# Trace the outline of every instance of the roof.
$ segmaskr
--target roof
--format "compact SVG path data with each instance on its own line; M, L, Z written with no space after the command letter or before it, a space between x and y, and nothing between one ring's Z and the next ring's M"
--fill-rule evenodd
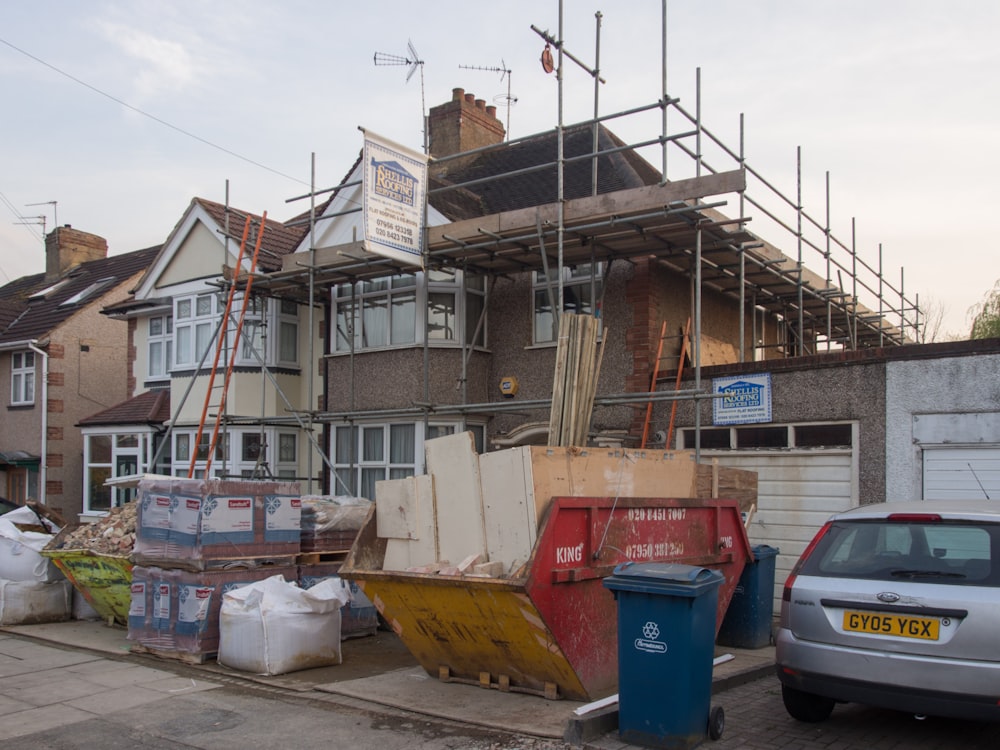
M83 419L76 426L87 427L118 425L134 425L139 424L160 425L170 421L170 390L153 390L145 392Z
M517 142L498 149L486 151L471 160L463 159L453 168L446 159L431 164L430 204L454 221L552 203L558 194L558 138L554 132L541 136ZM659 184L661 174L632 150L616 151L625 144L605 127L598 126L597 194ZM592 171L593 131L588 125L564 130L563 139L564 177L564 199L574 199L591 195L593 191ZM465 187L455 191L449 187L464 183Z
M23 277L0 288L0 344L41 339L82 309L95 302L100 303L108 292L114 290L148 266L159 252L160 245L145 249L85 262L75 266L57 278L46 278L45 272Z
M308 226L287 226L281 222L267 218L258 261L258 266L261 271L273 271L281 268L283 257L294 251L308 230ZM221 228L226 228L227 210L229 215L229 233L237 242L241 240L247 217L257 224L261 221L262 216L224 205L202 198L195 197L194 202L201 206ZM246 254L248 258L252 254L254 237L250 236L247 241Z

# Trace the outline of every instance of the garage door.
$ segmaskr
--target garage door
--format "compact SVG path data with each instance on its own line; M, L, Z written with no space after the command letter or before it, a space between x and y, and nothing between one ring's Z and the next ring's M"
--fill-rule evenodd
M962 447L950 446L932 447L924 446L923 455L923 499L943 500L1000 499L1000 447Z
M702 451L702 461L716 459L723 465L758 472L758 508L747 529L752 544L766 544L779 549L775 574L775 615L779 607L782 586L792 566L811 539L831 514L854 507L857 483L853 452L847 448L839 450L799 450L738 452L734 451Z

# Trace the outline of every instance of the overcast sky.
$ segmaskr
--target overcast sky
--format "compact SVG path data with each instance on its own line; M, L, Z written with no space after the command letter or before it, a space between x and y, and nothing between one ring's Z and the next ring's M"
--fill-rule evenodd
M343 177L362 147L359 125L419 150L422 145L421 110L447 101L458 86L495 105L515 138L553 128L559 117L557 81L538 64L544 41L531 27L559 35L559 0L322 2L303 0L38 0L0 3L0 283L44 270L40 216L51 231L54 221L107 237L112 255L163 243L194 195L224 203L227 179L231 205L284 220L309 206L286 201L309 190L311 154L315 154L317 188L331 187ZM1000 4L978 0L761 0L669 0L667 90L692 115L697 111L696 72L700 68L702 125L739 154L741 112L746 163L793 202L797 200L797 148L801 148L802 201L807 213L824 226L828 172L832 234L877 270L880 244L885 282L946 312L941 332L967 333L967 309L985 296L1000 275L991 219L1000 204L999 171ZM661 95L661 0L565 0L562 25L566 50L591 68L596 60L596 11L601 10L599 112L612 114L655 102ZM595 87L587 71L565 60L563 120L567 125L593 116ZM658 137L658 119L639 116L607 124L631 142ZM751 228L796 258L797 242L750 209ZM407 82L408 66L374 65L375 52L407 57L409 39L424 63ZM691 162L674 151L668 160L670 178L690 176ZM723 171L737 165L706 144L703 149L708 166ZM802 256L807 267L825 276L825 260L807 245ZM677 133L692 128L672 113L668 129ZM739 206L731 195L724 212L736 217ZM767 193L751 182L751 197ZM795 212L781 217L795 227ZM508 89L517 103L506 109Z

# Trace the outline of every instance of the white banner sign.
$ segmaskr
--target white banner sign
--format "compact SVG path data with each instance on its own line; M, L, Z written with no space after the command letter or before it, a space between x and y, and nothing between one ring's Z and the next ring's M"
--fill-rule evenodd
M713 379L713 421L715 425L723 425L770 422L772 418L771 379L770 373L720 378Z
M427 156L364 130L364 187L363 218L365 249L373 253L423 267L422 244L424 224L424 207L426 192Z

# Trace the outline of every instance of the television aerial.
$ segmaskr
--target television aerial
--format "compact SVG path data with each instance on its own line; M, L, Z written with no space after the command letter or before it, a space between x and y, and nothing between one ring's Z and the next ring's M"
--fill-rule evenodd
M510 110L513 105L517 103L517 97L512 96L511 87L512 70L506 67L505 61L501 58L501 67L491 66L459 65L459 69L479 70L483 71L496 72L501 74L501 83L506 76L507 82L507 91L506 95L500 94L494 97L494 103L505 108L507 112L506 133L507 140L510 140Z
M411 40L408 40L407 45L408 54L404 56L388 53L374 52L374 65L379 66L409 66L406 78L407 84L419 67L420 72L421 90L421 117L423 125L424 147L425 154L428 149L427 137L426 114L423 70L424 62L418 54Z

